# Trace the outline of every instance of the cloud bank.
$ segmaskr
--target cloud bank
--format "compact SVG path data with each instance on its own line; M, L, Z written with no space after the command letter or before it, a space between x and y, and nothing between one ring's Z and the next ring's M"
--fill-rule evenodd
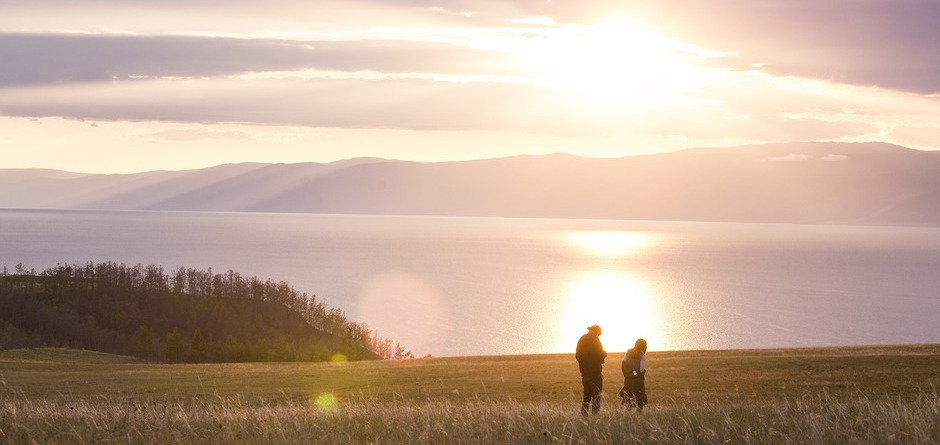
M61 118L96 121L185 123L195 125L237 124L293 127L419 131L522 133L567 139L573 152L583 145L578 138L610 138L609 155L629 154L638 148L623 142L669 141L688 146L791 140L885 141L918 148L940 149L940 51L940 2L921 0L841 0L833 1L667 0L652 2L588 1L350 0L340 1L130 1L0 0L0 116L15 118ZM611 24L655 34L657 39L637 40L641 33L612 34L605 39L584 38ZM559 79L582 86L559 85Z

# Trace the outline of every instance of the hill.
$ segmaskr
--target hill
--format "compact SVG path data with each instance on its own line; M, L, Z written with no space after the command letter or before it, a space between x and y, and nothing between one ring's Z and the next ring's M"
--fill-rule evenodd
M375 338L365 325L349 322L341 311L328 307L314 296L299 293L287 284L243 277L231 270L223 274L181 268L166 274L159 266L129 266L112 263L89 264L81 266L60 265L38 274L18 267L17 273L0 275L0 350L10 348L65 347L132 356L147 361L170 362L324 361L337 359L356 360L384 357L391 348L391 341Z
M238 164L181 172L151 172L127 175L88 175L42 170L0 170L0 208L118 209L480 216L743 222L940 226L940 202L934 198L940 190L940 152L925 152L883 143L783 143L726 148L696 149L660 154L603 159L558 154L453 162L425 163L372 159L357 159L325 164Z
M98 365L140 363L140 361L133 357L80 349L56 348L34 348L32 349L21 349L3 350L0 354L0 360L6 364L36 365L57 364L75 365L80 364L94 364Z

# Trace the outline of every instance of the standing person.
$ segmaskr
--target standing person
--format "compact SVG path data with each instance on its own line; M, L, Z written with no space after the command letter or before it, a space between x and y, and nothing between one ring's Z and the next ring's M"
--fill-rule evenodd
M645 388L646 357L647 345L646 339L638 338L633 349L628 350L624 356L621 367L624 377L624 384L619 394L623 398L622 405L629 410L636 408L638 412L641 412L644 406L648 404Z
M579 369L582 377L583 393L583 398L581 412L586 415L590 406L591 413L598 413L600 409L600 401L603 384L602 367L607 355L599 338L602 329L597 325L593 325L587 328L588 332L579 339L576 350L576 358L579 363Z

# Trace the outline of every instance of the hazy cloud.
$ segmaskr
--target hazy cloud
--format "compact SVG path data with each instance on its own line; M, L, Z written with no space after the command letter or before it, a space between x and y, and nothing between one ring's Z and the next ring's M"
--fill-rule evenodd
M782 89L770 82L752 82L731 93L703 90L704 98L713 96L721 100L691 102L675 106L666 102L625 114L578 104L579 98L567 96L543 87L473 78L406 75L330 73L312 72L261 73L251 76L197 77L190 71L176 71L189 73L186 77L155 77L75 84L64 82L6 88L0 96L0 114L28 117L55 116L84 119L215 123L236 122L323 127L360 128L398 128L418 130L472 130L517 131L563 135L581 135L631 131L643 134L695 139L792 140L826 140L876 134L874 123L886 122L886 113L912 107L893 104L889 96L852 94L857 106L845 109L843 98Z
M292 41L283 40L185 37L164 36L156 37L76 35L36 35L0 34L0 60L7 62L0 65L0 86L51 83L108 81L133 77L205 77L230 75L260 71L282 71L308 69L354 71L371 70L382 72L414 72L477 75L507 74L509 63L504 54L433 42L405 41Z
M777 0L662 0L651 2L544 0L364 0L324 1L172 0L0 1L0 114L30 117L58 116L81 119L217 123L233 122L350 128L397 128L423 130L521 131L565 136L624 132L684 139L798 140L898 139L915 146L938 145L936 117L940 101L940 49L940 2L924 0ZM650 95L670 99L625 111L587 105L527 79L540 70L519 61L526 56L505 51L506 44L552 41L551 31L568 31L622 14L675 41L672 55L707 66L694 89ZM610 58L631 57L611 45L593 49ZM552 68L563 71L571 60L560 60Z
M929 0L839 0L822 2L813 0L771 1L732 0L666 0L654 2L643 2L636 12L678 40L721 51L736 53L737 57L715 60L715 64L746 70L759 66L762 71L779 76L791 75L859 85L869 85L922 93L940 93L940 36L940 2Z
M823 2L812 0L767 1L737 0L664 0L653 2L579 1L353 0L343 2L278 0L263 2L207 0L166 2L110 0L77 3L63 0L37 0L30 2L0 0L6 19L0 17L0 29L7 32L64 30L97 33L121 30L138 34L280 32L341 32L345 30L405 27L506 27L539 16L542 23L589 23L616 13L634 17L681 42L735 55L711 60L712 65L748 71L756 68L776 76L790 75L924 93L940 93L940 6L940 2L928 0L839 0ZM146 54L169 56L173 49L180 60L204 50L207 59L195 66L253 64L262 66L309 64L312 57L293 44L269 42L246 42L185 40L148 40L76 38L16 35L3 37L1 60L19 60L13 68L4 63L2 79L22 83L26 78L51 79L63 77L47 71L70 70L56 63L66 49L78 50L72 60L78 79L99 75L115 64L142 65L136 58ZM455 48L436 48L387 42L383 49L373 42L369 48L357 44L333 46L330 53L314 52L320 64L325 57L337 63L343 58L349 66L403 60L420 64L426 55L454 64L454 69L468 69L486 64L486 58ZM110 54L110 65L96 67L92 62ZM78 58L95 50L91 45L101 45L91 60Z
M824 156L814 156L806 154L789 154L784 156L772 157L769 159L772 161L786 161L791 162L795 161L799 162L812 161L814 160L827 162L848 160L848 156L844 155L829 154Z
M773 157L770 158L771 161L789 161L787 162L797 161L801 162L803 161L807 161L812 158L806 154L788 154L788 155Z
M252 122L265 124L360 128L398 128L432 130L495 130L579 134L594 132L610 124L573 111L557 98L546 97L540 88L494 83L461 83L400 79L369 80L351 79L289 79L244 81L235 79L193 80L160 79L122 82L15 89L0 96L0 113L17 116L56 116L108 120L141 120L203 122Z

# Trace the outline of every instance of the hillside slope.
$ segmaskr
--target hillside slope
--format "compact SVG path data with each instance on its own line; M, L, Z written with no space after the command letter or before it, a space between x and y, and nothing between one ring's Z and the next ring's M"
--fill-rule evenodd
M42 170L0 170L0 208L114 209L483 216L711 221L940 226L940 201L934 198L940 190L940 152L919 151L882 143L784 143L727 148L697 149L661 154L601 159L560 154L452 162L425 163L359 158L327 164L238 164L181 172L150 172L128 175L88 175Z

